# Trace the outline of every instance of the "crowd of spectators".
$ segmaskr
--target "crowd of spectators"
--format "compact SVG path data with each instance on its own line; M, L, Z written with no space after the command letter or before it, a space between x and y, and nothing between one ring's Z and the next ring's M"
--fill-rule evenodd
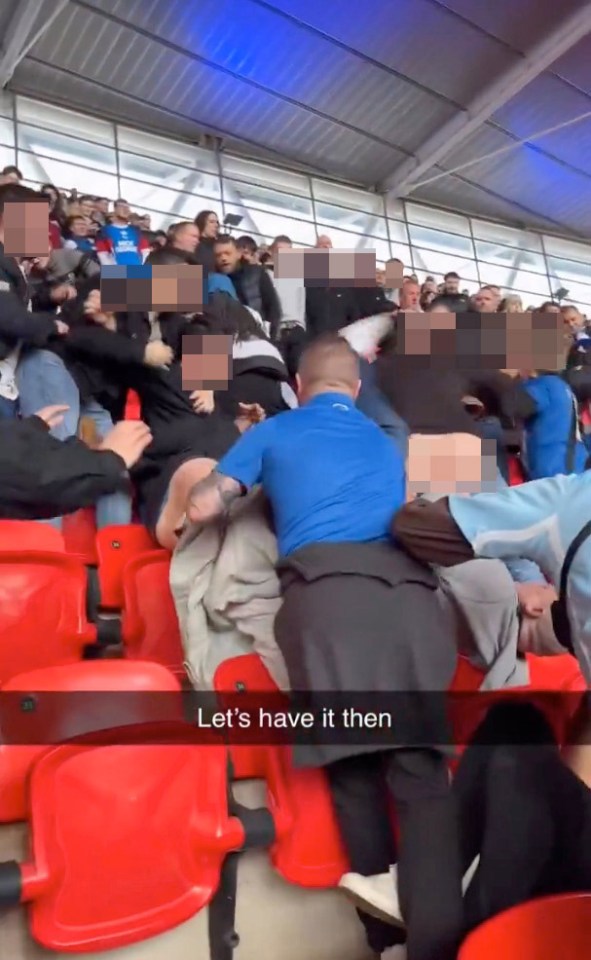
M548 491L548 515L560 514L556 482L587 483L591 336L583 310L553 301L532 308L512 292L487 283L471 296L456 272L420 280L395 258L376 268L374 283L328 281L332 238L319 235L315 255L324 266L313 282L286 276L277 263L295 244L284 234L267 245L226 231L216 211L204 210L164 231L152 231L149 214L133 212L127 200L63 193L49 183L32 191L14 166L0 176L0 517L47 521L59 527L64 513L95 506L97 528L141 519L161 546L174 551L188 526L209 524L253 486L261 485L270 502L283 565L284 608L276 630L292 686L319 683L325 666L337 688L350 673L330 673L345 648L359 658L355 670L384 690L447 681L434 667L447 642L456 650L453 632L444 633L433 599L442 568L465 568L483 556L500 567L510 586L497 618L472 629L478 646L497 647L502 633L517 659L517 642L548 623L559 592L560 568L524 535L503 552L482 552L483 531L502 529L501 518L486 513L507 504L508 527L519 531L530 516L526 491ZM452 960L465 925L458 902L462 874L479 855L481 863L468 905L468 928L530 896L591 886L591 849L585 859L561 828L547 789L571 791L582 831L590 831L591 769L566 765L550 747L514 780L515 754L489 757L487 769L470 753L456 781L465 824L478 812L481 836L458 840L450 811L447 768L434 751L414 746L387 758L387 784L399 808L405 855L383 846L384 826L365 787L377 775L374 759L332 755L313 763L325 767L352 871L341 885L359 903L370 947L386 957L408 937L408 960ZM391 659L373 660L361 642L365 624L377 650L400 610L399 641L415 671L397 677ZM512 329L550 332L557 362L536 362L535 349L520 365L507 347ZM202 302L187 304L181 280L157 294L158 269L200 267ZM133 268L152 265L151 297L133 298ZM126 294L107 299L107 267L127 268ZM590 647L584 626L573 646L587 680L591 679ZM515 829L500 827L499 803L524 804ZM480 339L463 365L456 357L460 337L477 328ZM510 462L522 464L521 502L512 500ZM505 347L486 352L484 331L503 328ZM338 639L321 618L342 601ZM517 865L512 878L497 854L509 840ZM494 770L505 776L506 794L483 791ZM31 248L31 223L47 234L47 250ZM395 890L388 868L399 860L400 907L391 901ZM441 642L420 655L416 646L426 630ZM413 584L406 610L390 587ZM200 349L186 350L192 336L218 338ZM131 395L138 396L140 419L125 418ZM326 644L324 661L306 643ZM15 244L15 209L23 216ZM482 453L488 441L496 442L494 456ZM488 478L496 493L478 493ZM486 573L478 581L485 595L490 582ZM347 577L359 586L348 598ZM427 333L427 347L410 349ZM497 680L500 660L488 662ZM543 722L542 741L554 743ZM423 634L408 616L414 608ZM545 522L542 507L530 522ZM537 738L539 722L527 715ZM490 478L483 464L494 461Z

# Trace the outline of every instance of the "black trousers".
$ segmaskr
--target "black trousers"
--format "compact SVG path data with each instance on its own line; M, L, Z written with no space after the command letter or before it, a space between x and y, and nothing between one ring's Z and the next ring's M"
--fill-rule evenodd
M461 893L461 862L455 797L451 793L446 761L441 755L432 750L405 749L344 759L326 767L335 810L352 871L367 876L388 872L390 865L397 862L400 903L408 934L360 912L370 948L378 953L406 939L408 960L454 960L463 932L463 909ZM393 800L399 824L400 848L396 850L389 813L388 790Z
M465 899L467 927L471 929L502 911L539 896L578 891L591 891L591 792L562 760L550 726L538 708L530 704L507 703L492 707L462 758L452 787L458 801L462 834L462 858L464 871L480 854L480 863ZM514 742L518 731L519 744Z

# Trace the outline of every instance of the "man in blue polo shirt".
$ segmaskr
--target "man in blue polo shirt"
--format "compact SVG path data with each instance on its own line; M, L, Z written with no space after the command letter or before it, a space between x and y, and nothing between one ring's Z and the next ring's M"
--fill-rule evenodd
M439 960L455 959L462 931L461 868L457 827L445 757L436 745L446 742L444 699L429 693L395 710L391 692L447 690L456 666L455 637L438 604L436 577L389 542L389 525L405 498L405 469L401 454L382 430L354 406L360 387L359 358L344 338L330 335L314 341L302 355L297 377L300 408L277 416L247 431L217 465L215 472L192 489L186 511L189 522L199 524L217 517L238 497L260 482L270 502L279 544L282 605L275 619L275 637L286 666L296 706L303 701L320 716L327 702L345 707L361 695L369 710L376 709L376 699L393 710L387 740L340 727L334 734L319 727L293 746L295 765L324 767L352 872L365 878L386 873L397 860L400 896L408 926L407 933L369 914L372 900L355 892L346 876L340 886L365 908L360 914L371 950L386 958L393 946L407 939L409 960L437 956ZM395 803L403 843L398 857L383 793L384 779Z

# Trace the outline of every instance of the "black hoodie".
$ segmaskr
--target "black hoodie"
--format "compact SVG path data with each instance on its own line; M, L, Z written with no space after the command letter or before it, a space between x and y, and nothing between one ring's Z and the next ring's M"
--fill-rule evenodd
M26 346L43 347L51 337L56 335L55 317L50 314L30 312L27 308L28 304L28 286L16 259L4 254L4 245L0 242L0 360L5 359L15 348L20 341Z

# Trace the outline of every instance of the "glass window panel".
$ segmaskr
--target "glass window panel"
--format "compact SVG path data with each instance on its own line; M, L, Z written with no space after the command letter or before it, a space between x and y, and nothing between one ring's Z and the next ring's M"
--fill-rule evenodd
M371 213L384 216L383 196L333 182L314 179L313 185L314 198L318 206L323 203L334 204L365 213Z
M410 270L411 260L411 254L409 246L401 243L392 242L390 246L391 252L390 257L401 260L405 271Z
M544 294L538 294L511 287L510 293L520 296L524 309L526 310L530 308L536 308L549 299L548 295Z
M23 175L24 179L41 184L46 182L51 183L63 190L77 189L79 193L90 193L114 199L118 196L117 177L98 170L89 173L88 169L53 159L37 158L34 154L18 150L18 165Z
M114 127L111 123L45 103L41 103L21 97L17 97L16 105L18 122L33 124L45 130L49 129L70 136L74 130L79 137L108 146L114 146Z
M290 237L295 244L313 246L316 241L316 232L313 223L287 217L283 214L277 214L266 211L256 210L244 205L229 203L225 203L225 210L227 214L232 213L243 217L243 221L234 231L235 235L248 234L261 235L268 244L279 234L284 234Z
M316 217L319 225L330 227L334 226L352 233L358 233L386 239L388 236L385 218L363 212L355 211L333 206L315 201Z
M443 231L450 231L465 236L470 236L470 228L468 218L455 214L417 204L406 202L406 214L408 222L420 226L429 227Z
M376 263L383 263L390 258L390 246L387 240L377 239L373 237L365 236L367 237L357 237L356 249L360 251L374 251L376 256Z
M404 244L408 245L409 238L406 224L399 221L388 220L388 228L392 242L404 243Z
M56 159L68 164L75 161L76 165L89 167L93 172L98 170L113 174L117 173L115 150L89 142L65 136L50 130L44 130L19 123L17 130L18 143L19 149L32 152L41 158ZM93 188L89 183L88 188Z
M310 188L307 176L286 170L265 165L249 160L236 157L222 153L221 160L223 176L253 184L258 184L264 187L270 187L300 196L310 197Z
M551 258L558 258L561 260L567 260L571 259L586 264L591 264L591 245L581 243L556 237L544 236L544 246L549 262Z
M542 252L541 236L530 231L516 229L500 224L472 219L472 228L474 237L485 241L531 250L535 252Z
M218 175L181 167L162 161L126 153L119 153L120 175L126 178L132 178L144 184L149 183L175 190L196 191L201 196L206 196L219 201L221 194L220 183Z
M545 258L540 254L513 247L504 247L497 244L475 241L477 258L482 264L485 271L485 264L490 264L504 266L510 268L517 266L521 269L542 274L547 274Z
M14 132L15 130L13 121L4 117L0 117L0 144L14 148L15 139Z
M499 286L503 290L508 291L518 289L529 294L538 294L547 300L551 296L547 276L528 272L523 270L517 270L509 266L498 266L486 264L480 264L480 271L482 284L490 284Z
M431 247L435 250L470 259L475 258L471 238L458 236L454 234L448 234L421 226L416 226L409 224L409 229L411 244L422 248Z
M552 292L555 292L562 287L568 289L568 298L576 302L591 303L591 285L582 282L551 275L550 280ZM588 275L586 279L591 279Z
M403 201L396 198L387 197L386 198L386 208L387 216L399 220L405 220L404 208Z
M450 271L456 271L463 280L469 280L478 281L478 275L475 261L453 256L446 252L422 249L413 246L413 256L415 268L425 270L428 274L436 275L436 279Z
M586 264L558 258L559 257L547 256L548 268L548 272L552 275L557 277L567 287L570 281L575 282L591 283L591 271Z
M15 156L15 152L13 148L6 146L0 144L0 168L10 165L15 165L16 160Z
M285 212L285 214L308 220L313 220L313 212L311 199L303 197L277 192L254 183L246 183L224 178L224 198L229 201L254 207L266 212Z
M212 204L211 198L205 197L191 191L176 191L156 185L121 178L121 196L127 200L134 208L158 210L173 217L176 222L184 219L192 221L200 210L209 208ZM218 203L216 211L221 218L221 210Z
M123 152L135 153L141 157L147 157L191 168L201 169L207 172L217 174L218 170L217 161L214 151L166 138L161 137L145 132L118 125L117 130L117 145L119 150Z
M0 90L0 115L12 119L14 115L14 99L12 94L5 90Z

